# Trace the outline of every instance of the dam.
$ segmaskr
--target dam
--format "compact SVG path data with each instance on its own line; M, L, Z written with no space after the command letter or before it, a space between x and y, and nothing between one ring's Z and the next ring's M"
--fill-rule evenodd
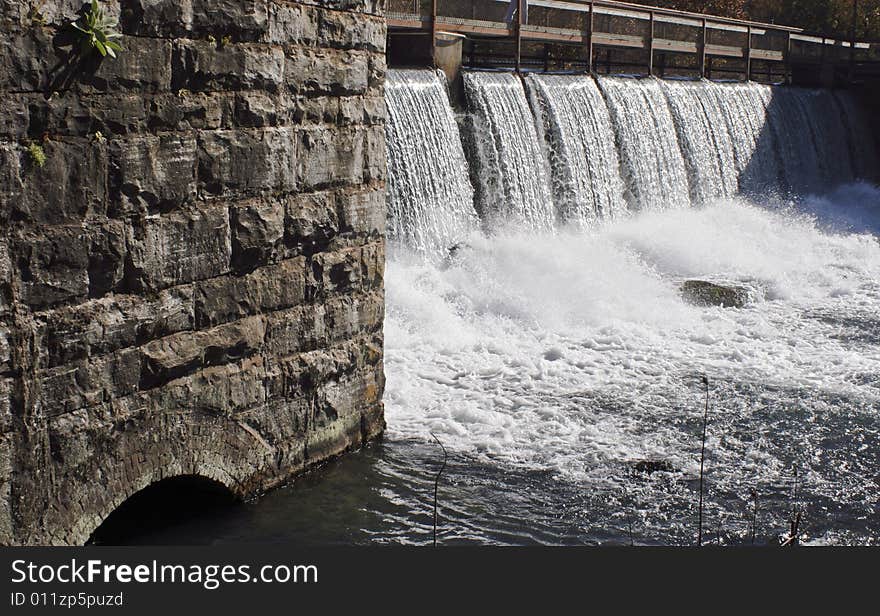
M458 111L444 71L391 68L388 79L388 256L386 274L386 415L396 455L415 450L435 435L462 458L449 487L448 542L686 544L694 541L700 410L708 399L712 543L728 545L770 541L774 530L782 534L791 508L803 507L817 526L808 533L814 543L863 543L876 536L876 419L879 408L877 307L880 258L876 147L866 111L853 91L693 79L463 69L463 101ZM739 287L749 297L741 308L694 306L683 300L680 286L689 279ZM418 199L398 189L438 172L453 173L444 184L454 195L421 192ZM460 139L394 143L396 125L426 126L429 134L456 134ZM444 234L419 225L425 212L442 212ZM422 507L408 483L393 494ZM381 476L412 475L403 459ZM413 228L395 235L397 210ZM399 522L384 530L419 537ZM758 498L763 509L758 522L748 514ZM426 236L437 241L408 245L408 238ZM484 199L485 185L505 198ZM846 465L833 471L826 455ZM850 517L856 509L866 516L863 524Z
M48 0L39 17L3 4L12 39L3 47L2 220L0 248L0 544L284 542L306 545L432 542L432 485L446 447L450 456L440 488L440 541L445 544L693 544L703 403L709 410L705 531L719 546L772 541L794 510L810 521L802 540L818 544L869 544L877 542L880 386L880 178L873 97L876 46L779 26L610 2L294 2L105 2L130 53L98 62L67 55L56 37L70 17L69 2ZM682 291L694 281L737 291L737 306L693 304ZM217 505L177 520L187 497Z

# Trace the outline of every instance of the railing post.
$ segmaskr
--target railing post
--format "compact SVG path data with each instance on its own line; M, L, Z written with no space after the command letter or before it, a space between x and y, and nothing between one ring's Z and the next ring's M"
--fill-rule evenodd
M849 71L848 80L850 86L855 80L855 63L856 41L858 17L858 0L853 0L852 23L850 40Z
M436 52L437 30L437 24L438 0L431 0L431 14L430 29L431 43L430 41L431 59L432 64L436 69Z
M750 24L747 28L747 44L745 50L745 62L746 66L745 73L745 82L751 81L752 50L752 29Z
M792 80L791 70L792 72L791 60L792 46L791 31L786 31L786 41L784 53L784 83L790 84Z
M707 21L704 17L702 20L701 37L699 47L699 56L700 77L701 79L706 77L707 62L706 50L707 40Z
M517 19L515 27L515 51L516 55L515 62L515 69L517 73L521 72L522 29L523 21L523 9L525 0L518 0L517 9Z
M594 6L593 2L589 2L589 25L587 45L587 73L593 73L593 42L594 20Z
M655 24L655 15L653 11L650 11L650 23L649 46L648 75L653 76L654 74L654 46Z

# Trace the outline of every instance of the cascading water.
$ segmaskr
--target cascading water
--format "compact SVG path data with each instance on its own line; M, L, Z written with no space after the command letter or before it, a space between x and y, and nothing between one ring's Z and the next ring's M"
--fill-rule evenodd
M877 148L870 130L865 129L870 125L862 107L849 92L840 91L835 93L840 105L849 140L854 173L857 178L872 180L876 180L880 171L880 160L878 160Z
M545 129L554 196L561 218L587 228L538 232L526 221L519 232L476 234L441 264L407 256L405 250L393 251L387 263L385 342L387 440L376 471L382 497L367 495L378 520L366 540L425 542L430 538L428 485L437 462L432 433L450 450L441 541L504 543L693 543L695 528L704 374L710 383L704 519L719 544L746 543L754 530L762 544L786 529L795 484L812 543L880 543L880 482L880 423L880 189L861 183L832 187L842 179L875 175L877 159L858 105L848 95L747 84L663 84L654 79L600 78L601 93L591 77L529 76L533 107ZM691 305L682 298L681 282L695 279L736 285L748 293L742 308ZM520 107L497 107L491 120L498 134L531 122ZM499 155L494 165L480 165L479 173L526 173ZM749 526L753 490L759 495L761 516L757 529ZM621 202L624 185L630 214L607 217ZM417 124L439 130L426 108ZM435 174L434 163L420 158L421 175ZM438 147L425 144L396 152L409 155Z
M631 206L637 210L659 210L690 206L687 170L677 138L675 126L659 80L651 78L637 79L614 77L599 77L599 83L606 97L616 133L624 168L625 179L630 195Z
M812 90L804 103L808 105L808 114L813 123L818 157L822 164L822 174L823 186L832 186L852 182L855 178L855 170L851 158L849 136L841 107L837 99L830 90Z
M561 220L587 229L598 219L615 217L626 211L624 189L610 115L602 95L595 81L576 76L530 74L527 80L534 107L540 114L543 121L551 163L554 198Z
M733 142L728 131L728 123L718 120L725 116L721 102L708 82L678 81L661 81L677 128L679 138L691 180L691 195L694 203L705 203L721 197L731 197L738 192L738 179Z
M768 107L769 122L777 141L787 188L793 192L816 192L827 182L828 174L817 145L819 120L814 113L814 92L800 88L774 88L772 97Z
M715 97L718 109L724 111L720 115L726 126L733 150L740 191L749 194L760 194L769 190L779 190L782 174L781 165L774 134L769 128L767 120L767 107L772 96L772 87L753 83L723 83L704 82L707 88ZM717 116L714 121L720 121Z
M387 234L389 239L425 256L434 257L445 254L449 248L467 237L479 224L473 204L473 191L468 178L468 170L457 126L443 79L437 72L425 70L389 70L386 83L386 101L388 116L386 127L388 176L387 197Z
M527 101L521 80L515 75L508 73L469 72L464 74L464 84L471 111L472 140L479 190L478 207L486 224L491 228L503 226L526 227L539 231L552 230L555 224L555 213L547 176L545 160L531 110Z

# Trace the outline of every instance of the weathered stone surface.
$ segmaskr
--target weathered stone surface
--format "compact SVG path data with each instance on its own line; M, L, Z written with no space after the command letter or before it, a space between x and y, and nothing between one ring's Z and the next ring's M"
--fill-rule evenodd
M134 291L155 291L174 286L215 277L229 272L231 253L228 212L225 208L198 205L188 210L177 211L161 216L150 216L134 222L128 229L129 268L128 287Z
M284 207L282 202L253 202L231 209L232 249L232 266L243 271L251 270L277 258L284 234Z
M209 90L231 90L262 89L274 91L280 88L284 81L285 64L283 51L275 47L240 43L231 43L218 47L216 43L205 41L186 41L177 44L174 54L174 89L184 88L192 91Z
M165 478L192 474L220 483L238 497L250 497L325 459L378 435L384 429L382 355L384 240L384 3L371 0L105 0L104 9L120 18L124 51L115 59L76 54L74 32L62 30L85 4L82 0L44 0L36 22L27 2L0 1L0 172L0 488L0 544L81 544L112 511L135 492ZM42 167L26 150L31 142L47 156Z
M383 18L365 18L361 15L353 13L333 11L326 11L321 14L318 41L321 46L346 49L365 49L377 52L384 53L386 41L386 28Z
M198 174L200 190L213 195L255 195L267 191L293 191L297 185L295 166L297 155L297 145L294 131L288 128L273 128L258 130L216 131L200 132L198 141L199 149L199 165Z
M105 58L97 62L97 67L93 72L87 71L79 72L76 77L80 84L89 86L101 91L115 91L122 88L130 88L148 92L167 90L171 87L172 71L172 46L168 40L137 37L124 37L118 40L124 50L114 59Z
M300 135L297 171L298 178L302 187L306 189L317 189L340 184L357 184L363 182L364 160L364 139L363 132L359 130L338 128L334 130L323 129L305 130Z
M147 126L147 117L145 109L145 98L141 95L133 95L127 92L113 92L84 94L75 98L54 96L48 99L42 94L30 93L21 95L22 105L26 105L27 119L24 125L27 134L33 139L40 139L44 134L52 135L71 136L88 135L91 142L99 131L103 136L122 135L144 131Z
M0 0L0 17L15 22L20 26L60 26L65 25L74 19L85 3L83 0L56 0L44 2L24 0ZM102 5L107 16L118 20L119 12L119 0L103 0ZM35 13L31 9L36 9Z
M51 68L55 63L54 54L46 54L45 50L53 49L51 39L48 33L40 29L30 28L23 32L10 32L0 40L0 90L19 91L42 91L49 84Z
M357 51L344 51L298 47L288 48L284 72L285 82L292 92L297 94L345 96L365 93L369 77L369 58L365 53Z
M373 236L384 236L385 230L384 201L384 191L372 189L342 192L338 197L341 230L348 232Z
M714 306L742 308L749 302L749 290L741 286L725 285L699 280L687 280L681 284L681 292L684 299L689 303L700 306Z
M284 244L295 254L311 254L327 248L340 231L340 223L337 208L337 195L329 191L322 191L289 197L285 204L285 233Z
M24 219L35 224L59 224L74 223L103 215L106 211L107 161L106 147L100 143L93 143L83 139L61 141L51 140L38 142L46 157L44 166L40 167L32 161L23 147L19 149L18 178L11 178L14 183L13 194L19 196L9 202L14 218Z
M10 311L12 307L12 284L13 266L10 257L8 243L6 238L0 237L0 316L2 316Z
M195 287L194 305L196 325L200 328L213 326L256 314L274 312L301 304L305 299L306 258L296 258L258 269L241 278L222 277L199 283Z
M154 298L144 298L134 295L117 295L38 315L38 358L42 366L54 367L90 357L102 355L124 348L137 346L156 339L193 329L194 321L193 287L176 287L170 290L161 292Z
M115 216L131 213L151 213L172 208L196 197L197 144L193 135L168 133L155 136L149 136L113 141L110 146L110 153L113 164L111 171L111 195Z
M39 372L37 378L38 387L37 396L37 405L41 412L49 416L57 415L100 404L118 397L129 395L137 391L141 376L141 355L136 349L127 349L93 359L86 359Z
M252 317L211 329L190 333L182 333L173 335L148 344L143 348L143 370L141 376L141 389L147 389L192 373L199 369L209 366L223 365L254 354L261 348L265 335L265 320L261 317Z
M33 308L41 308L76 299L84 300L88 295L88 273L90 236L82 226L58 226L20 232L10 241L10 250L16 257L17 275L21 281L20 300Z
M269 7L268 23L264 41L272 43L295 44L309 45L314 44L319 38L319 22L321 18L321 12L316 8L297 4L272 2Z

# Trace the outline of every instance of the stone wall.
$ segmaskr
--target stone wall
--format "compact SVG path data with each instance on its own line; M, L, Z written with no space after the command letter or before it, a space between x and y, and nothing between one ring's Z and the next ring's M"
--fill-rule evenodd
M379 434L383 428L384 115L385 29L382 0L106 0L100 4L119 20L124 50L116 60L76 54L69 26L86 0L0 0L0 245L0 543L80 544L128 496L162 478L194 474L218 481L243 498L267 490L317 462ZM42 167L28 148L45 154Z

